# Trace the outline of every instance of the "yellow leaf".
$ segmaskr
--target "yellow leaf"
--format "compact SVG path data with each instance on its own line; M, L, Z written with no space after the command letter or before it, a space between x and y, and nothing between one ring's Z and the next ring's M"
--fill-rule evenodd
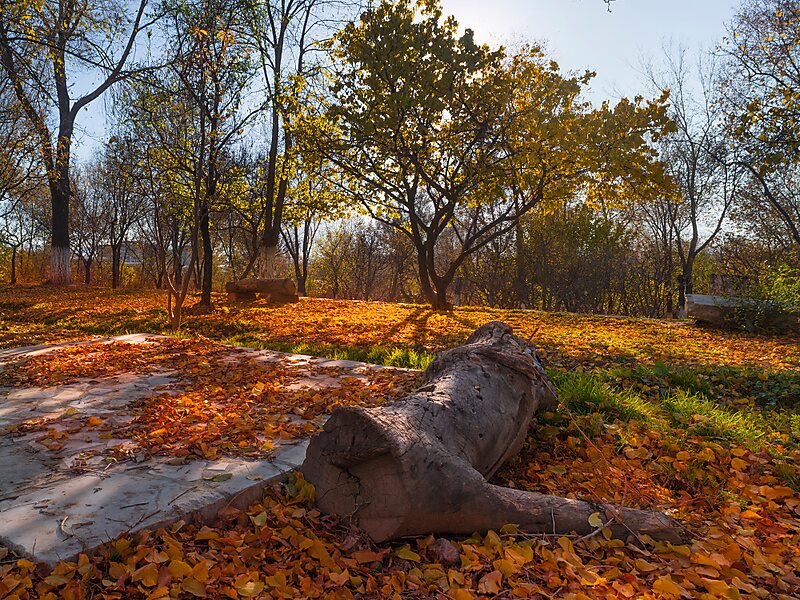
M595 528L603 527L603 522L600 516L600 512L594 512L589 516L588 521L589 525Z
M247 581L249 582L239 585L235 585L235 588L239 595L246 597L252 597L257 595L261 593L265 587L263 582L258 581Z
M327 562L331 561L330 555L327 549L323 543L319 540L313 540L307 551L310 556L322 562Z
M156 564L151 563L138 569L132 574L132 581L140 583L147 587L154 587L158 582L158 568Z
M464 589L451 589L448 594L455 600L475 600L475 596L469 591Z
M634 562L634 564L637 570L644 573L650 572L656 569L656 565L654 565L641 558L637 558Z
M91 416L87 419L86 424L91 427L95 427L103 424L103 420L98 418L99 417Z
M495 531L489 530L484 539L484 545L491 548L500 547L502 546L502 540Z
M286 585L286 577L284 571L277 571L274 575L265 577L266 583L272 587L278 588Z
M266 512L262 510L262 512L254 516L250 516L250 519L253 524L259 527L263 527L266 525L268 516Z
M501 560L496 560L492 563L495 569L501 572L505 577L509 577L519 571L517 564L510 560L506 559L499 559Z
M330 573L330 578L334 585L339 586L344 585L350 581L350 576L349 572L346 568L341 574Z
M511 546L506 549L506 557L522 565L526 564L532 561L534 556L533 549L529 546Z
M192 567L186 563L182 561L178 560L174 560L169 564L168 569L171 575L176 578L182 578L188 576L192 571Z
M191 594L197 597L205 597L206 595L205 585L193 578L186 578L181 583L181 589L186 592Z
M747 463L743 460L739 458L735 458L731 460L731 464L732 468L738 471L742 471L743 470L747 467Z
M653 591L659 593L676 597L681 595L682 588L673 581L669 575L661 576L653 583Z
M408 544L404 546L396 552L396 556L402 559L407 560L414 562L419 562L421 559L420 555L411 550Z
M727 594L731 588L728 584L723 581L704 578L699 578L702 583L710 593L716 596L731 597ZM735 588L733 588L734 592Z
M208 581L209 575L207 562L204 560L202 560L193 567L191 576L199 582L204 584Z
M478 592L481 593L495 595L499 593L502 580L502 572L495 570L483 576L478 583Z

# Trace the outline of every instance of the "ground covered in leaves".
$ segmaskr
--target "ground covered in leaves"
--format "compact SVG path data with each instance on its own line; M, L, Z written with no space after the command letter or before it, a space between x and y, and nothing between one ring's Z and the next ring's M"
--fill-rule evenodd
M7 555L0 558L0 597L83 598L151 598L184 597L233 598L605 598L800 598L800 339L705 330L684 323L468 308L442 314L414 305L312 300L285 307L224 305L220 299L212 315L187 317L185 336L422 368L436 351L462 342L473 329L489 320L503 319L540 348L562 400L562 408L533 422L525 449L496 476L497 483L537 491L667 511L687 525L692 541L675 547L645 539L613 540L601 530L586 538L522 535L511 526L467 539L424 538L374 547L345 522L318 515L309 500L314 491L300 479L275 490L246 512L225 511L211 528L178 523L170 529L115 540L102 554L40 574L30 562ZM186 393L191 409L150 415L143 405L137 426L127 434L146 440L161 428L170 453L204 456L207 451L258 456L264 428L281 424L280 415L321 414L340 404L365 404L390 398L391 381L377 381L374 395L354 387L328 399L280 395L293 373L266 373L252 380L224 370L215 354L221 347L206 339L172 341L172 351L131 357L113 346L97 357L85 349L63 354L57 362L31 363L3 374L4 384L47 385L80 377L108 376L120 369L145 370L160 363L191 374L197 385ZM59 297L44 288L0 292L0 346L10 346L138 331L161 332L166 325L162 294L71 290Z
M322 427L321 417L344 405L376 406L402 397L416 387L419 372L402 369L369 370L354 376L351 369L321 364L298 364L280 360L260 360L258 355L205 340L155 338L147 342L132 344L124 342L69 346L8 365L0 374L0 387L50 387L84 381L96 383L124 374L159 373L169 375L171 382L153 389L151 395L135 402L125 410L134 417L109 420L72 409L49 418L32 419L13 427L9 433L41 431L40 443L53 452L60 451L68 437L89 428L100 433L101 438L129 439L134 443L109 448L109 460L116 460L127 454L168 454L180 459L203 458L213 460L223 455L260 459L269 458L276 443L309 436Z

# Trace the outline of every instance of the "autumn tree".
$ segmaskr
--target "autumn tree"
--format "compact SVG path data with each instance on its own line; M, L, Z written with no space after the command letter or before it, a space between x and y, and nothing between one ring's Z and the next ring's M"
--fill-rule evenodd
M141 152L138 159L142 173L136 182L149 190L150 208L148 227L158 242L155 254L165 277L156 276L169 285L174 327L180 322L180 311L195 264L200 266L197 278L201 293L201 304L210 307L214 256L215 252L211 230L212 214L223 203L230 170L230 156L233 145L242 136L244 126L260 111L260 105L244 110L245 94L255 70L242 40L241 4L200 0L194 3L168 2L163 4L165 38L169 40L166 54L168 66L149 79L131 82L121 100L125 104L120 127ZM184 273L184 250L188 244L191 251L188 272Z
M293 174L287 192L287 199L281 232L285 248L291 259L298 291L302 295L307 295L307 283L312 252L319 228L325 222L333 221L346 216L348 209L346 199L334 183L338 175L332 165L318 156L311 155L306 157L296 156Z
M254 74L254 67L244 43L241 31L242 23L239 12L245 7L233 3L216 0L200 0L194 3L181 2L169 6L171 26L170 31L173 37L173 67L187 101L186 107L194 114L193 126L196 133L191 157L195 201L198 206L202 272L201 305L210 306L214 255L210 227L210 214L218 203L226 149L241 135L243 126L258 113L260 107L241 112L245 92Z
M787 180L793 180L800 167L800 4L793 0L753 0L744 5L734 20L723 50L728 59L727 79L721 85L728 124L740 154L737 161L747 172L752 182L751 189L758 189L765 205L782 225L786 234L800 254L800 197L795 186L786 185Z
M649 175L658 171L649 141L667 125L662 99L646 104L641 98L593 109L579 98L581 89L591 76L564 77L539 49L529 48L510 58L502 50L476 44L470 29L460 35L454 18L444 18L436 1L404 2L382 2L336 36L332 47L338 62L329 117L334 126L319 133L325 140L318 144L345 176L344 188L372 217L400 231L413 243L421 290L426 300L438 309L448 306L447 292L465 258L513 228L520 217L536 207L578 196L615 198L626 187L648 187ZM445 238L455 240L455 248L442 249Z
M302 110L307 96L302 90L318 79L326 62L324 47L318 42L329 37L358 3L353 0L268 0L264 2L252 2L249 11L249 42L254 49L260 68L265 101L264 112L267 124L266 143L263 159L259 166L263 183L260 187L260 230L258 246L245 270L245 275L257 266L261 276L274 277L279 249L285 208L293 176L293 155L296 151L296 134L291 125L292 115Z
M136 1L133 16L128 16L127 3L108 0L98 2L87 0L44 0L40 2L25 0L0 0L0 66L9 80L36 142L38 155L48 180L51 202L51 281L55 284L68 284L70 280L70 253L69 214L72 189L70 176L72 144L76 121L81 111L97 99L115 83L128 77L137 37L153 23L145 18L147 0ZM75 81L78 72L90 72L100 79L98 84L83 90Z
M31 139L24 114L15 96L10 79L0 70L0 245L11 249L9 275L12 286L17 283L17 259L19 250L29 236L31 229L30 215L27 208L32 198L41 192L42 173L35 155L35 145Z

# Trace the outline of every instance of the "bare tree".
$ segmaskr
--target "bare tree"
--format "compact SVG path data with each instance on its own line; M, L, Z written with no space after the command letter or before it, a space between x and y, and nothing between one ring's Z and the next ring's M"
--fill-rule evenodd
M705 251L719 234L736 195L740 178L740 169L735 163L724 125L722 112L717 96L721 77L718 63L712 54L704 53L699 54L696 66L692 67L687 61L687 49L665 50L665 67L660 72L651 67L648 74L655 89L670 89L670 115L677 129L661 141L662 159L677 187L675 196L668 194L656 201L667 214L674 234L675 246L681 266L678 306L683 311L686 295L694 292L694 266L698 256Z

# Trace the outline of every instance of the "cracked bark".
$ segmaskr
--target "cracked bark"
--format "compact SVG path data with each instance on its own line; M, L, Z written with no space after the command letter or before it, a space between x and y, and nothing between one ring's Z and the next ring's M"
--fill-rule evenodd
M321 433L312 439L301 472L316 486L318 507L324 512L353 518L375 541L432 533L470 534L514 523L530 533L590 534L589 516L598 511L615 536L643 535L679 543L685 536L677 522L661 513L582 501L499 487L487 481L510 458L518 453L525 441L530 420L537 411L553 408L558 400L531 343L514 336L509 325L493 321L475 331L464 346L442 353L426 370L422 387L401 401L375 409L341 408L334 412Z

